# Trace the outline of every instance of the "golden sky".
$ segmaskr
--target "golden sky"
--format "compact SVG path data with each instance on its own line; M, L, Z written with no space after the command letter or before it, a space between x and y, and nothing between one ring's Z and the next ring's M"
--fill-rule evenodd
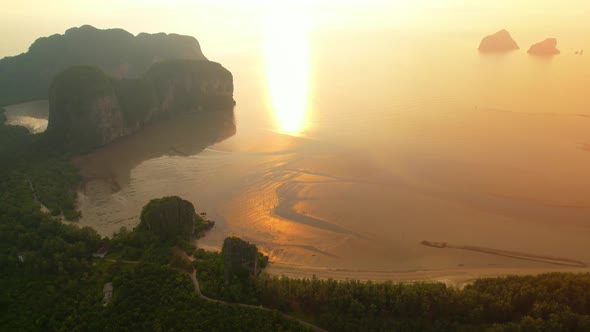
M192 35L198 38L206 51L223 52L228 45L245 47L249 41L256 40L267 26L265 22L277 7L304 13L311 29L419 29L437 31L448 29L459 29L492 32L500 28L538 30L539 35L571 31L590 31L590 1L586 0L413 0L312 0L289 1L271 0L258 1L236 0L104 0L100 1L78 0L0 0L0 34L3 40L0 44L0 57L24 52L36 38L56 33L62 33L69 27L90 24L100 28L121 27L133 33L146 32L173 32Z

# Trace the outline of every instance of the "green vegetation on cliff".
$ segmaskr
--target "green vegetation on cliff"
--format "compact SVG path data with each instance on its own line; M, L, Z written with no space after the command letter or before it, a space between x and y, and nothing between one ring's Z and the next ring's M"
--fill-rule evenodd
M139 126L143 126L145 121L148 117L150 111L154 109L156 102L156 98L153 85L149 81L142 79L112 79L115 93L123 115L124 126L128 127Z
M71 28L62 35L57 34L37 39L30 47L28 52L16 56L0 59L0 105L8 105L26 101L46 98L49 86L54 76L68 67L80 65L89 65L98 67L110 75L120 78L135 78L141 76L154 62L176 59L206 60L201 51L198 41L194 37L171 34L149 34L143 33L135 36L124 30L118 29L99 30L91 26L86 25L76 28Z
M138 227L138 231L146 231L151 232L157 235L161 241L166 242L176 241L180 238L184 238L185 240L189 240L194 227L197 216L194 207L191 203L176 196L171 196L158 199L152 199L142 210Z
M227 284L231 279L245 279L251 276L257 277L260 271L258 256L259 253L256 245L252 244L237 237L227 237L224 241L221 253L224 261L224 278Z
M70 68L60 74L53 80L49 92L50 109L47 133L53 144L58 145L63 143L65 148L73 151L86 150L92 147L104 144L105 131L109 131L108 125L113 125L115 130L121 126L121 119L117 117L119 113L113 86L110 79L98 68L89 66L79 66ZM98 115L102 118L110 120L108 124L102 122Z
M209 252L198 248L193 254L197 259L195 265L203 293L210 297L231 302L238 302L252 304L259 304L256 288L256 280L260 272L268 265L268 257L259 251L255 245L236 237L229 237L224 240L222 252Z
M57 75L50 86L50 90L68 91L69 95L55 95L50 95L50 99L58 104L63 103L70 103L72 107L79 107L84 105L88 100L105 96L112 94L113 90L107 75L97 67L84 65L71 67ZM72 94L74 98L68 96ZM83 110L78 111L83 113Z

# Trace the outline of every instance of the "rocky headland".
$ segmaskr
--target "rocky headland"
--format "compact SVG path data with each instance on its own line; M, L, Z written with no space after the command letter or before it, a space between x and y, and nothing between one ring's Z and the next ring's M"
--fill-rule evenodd
M29 47L28 51L19 55L0 59L0 105L9 105L31 100L46 99L49 86L55 76L67 68L78 65L91 65L99 68L110 76L118 78L137 78L144 74L156 62L176 59L207 60L203 54L199 43L194 37L175 34L158 33L154 34L141 33L136 36L122 29L111 29L101 30L88 25L69 29L63 34L55 34L51 36L39 38Z

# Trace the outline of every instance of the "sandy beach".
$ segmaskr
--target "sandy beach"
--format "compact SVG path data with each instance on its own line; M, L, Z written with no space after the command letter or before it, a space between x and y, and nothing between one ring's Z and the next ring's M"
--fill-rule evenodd
M493 267L489 268L478 268L474 269L466 268L445 269L439 270L407 271L365 271L345 270L318 268L291 265L271 262L265 271L272 275L296 278L311 278L314 276L322 279L345 280L354 280L384 282L388 281L395 282L440 282L452 287L462 288L477 278L488 278L508 276L538 275L539 274L556 272L571 273L589 273L590 269L572 268L497 268Z

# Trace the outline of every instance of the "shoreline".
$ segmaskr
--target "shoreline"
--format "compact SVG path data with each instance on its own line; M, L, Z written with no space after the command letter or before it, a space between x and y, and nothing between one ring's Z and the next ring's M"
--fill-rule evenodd
M316 267L297 265L285 263L270 262L264 272L274 276L284 276L292 278L311 278L314 276L320 279L349 280L355 280L377 282L411 283L418 282L440 282L452 287L456 287L461 289L474 280L481 278L492 278L509 276L514 275L522 276L529 275L537 275L547 273L590 273L590 268L586 267L526 267L520 268L496 267L484 268L486 267L466 268L462 267L445 269L396 271L376 270L354 270Z

